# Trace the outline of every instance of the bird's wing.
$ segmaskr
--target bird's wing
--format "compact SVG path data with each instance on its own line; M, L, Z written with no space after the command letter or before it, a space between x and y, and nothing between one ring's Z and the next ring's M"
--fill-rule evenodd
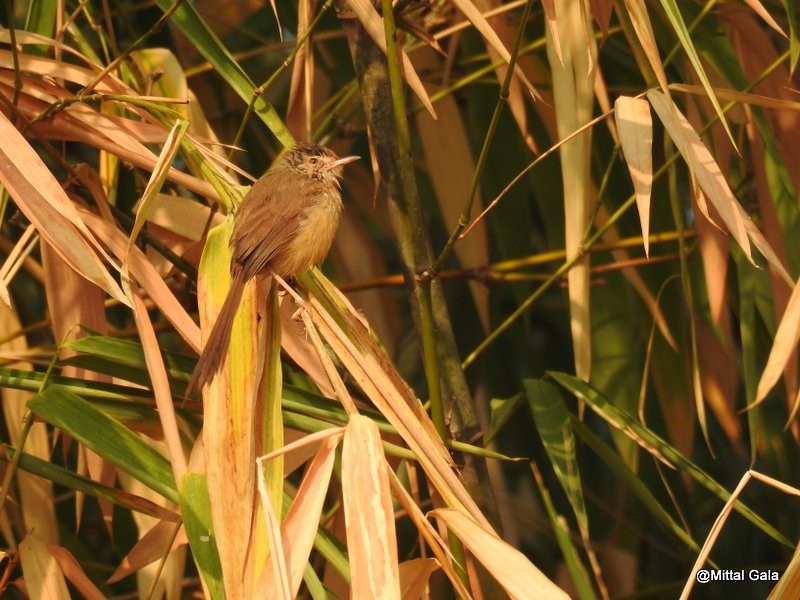
M295 198L294 189L284 189L280 191L281 200L277 202L274 196L274 183L270 177L264 177L255 183L239 207L237 212L231 239L234 260L243 266L246 280L265 270L273 259L282 252L294 237L302 218L303 209Z

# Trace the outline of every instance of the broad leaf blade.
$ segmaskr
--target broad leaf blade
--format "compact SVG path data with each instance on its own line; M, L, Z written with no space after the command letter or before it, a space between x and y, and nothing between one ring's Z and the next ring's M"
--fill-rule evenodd
M536 426L555 472L572 506L581 529L588 534L588 518L583 496L576 454L575 440L568 412L558 388L552 384L542 380L529 379L524 382L526 392Z
M169 461L132 431L85 400L60 386L51 386L30 400L27 405L33 413L65 432L108 461L171 501L177 501L177 493L171 467Z

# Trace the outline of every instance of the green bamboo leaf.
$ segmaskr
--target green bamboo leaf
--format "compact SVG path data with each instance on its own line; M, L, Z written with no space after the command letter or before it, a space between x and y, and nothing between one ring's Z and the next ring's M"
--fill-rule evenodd
M486 434L484 443L488 445L494 438L500 432L516 413L525 400L523 394L517 394L512 397L503 399L497 398L490 400L490 425L489 430Z
M763 291L763 286L759 284L759 278L763 284L763 273L759 273L751 268L742 268L738 259L740 253L735 253L734 258L737 264L739 294L739 330L741 338L741 365L746 405L753 407L746 413L751 442L750 447L751 460L755 462L762 435L761 426L761 417L762 407L754 404L756 396L758 382L762 374L757 353L756 315L757 311L755 299L759 291Z
M179 2L170 19L191 42L198 52L206 58L215 70L248 105L253 101L254 110L285 148L294 145L294 138L274 108L263 95L255 93L255 86L239 64L234 59L229 52L200 16L191 2ZM156 4L166 13L174 8L175 0L156 0Z
M51 386L28 401L27 406L36 415L65 432L122 470L171 501L178 502L177 493L169 461L135 433L79 396L60 386Z
M730 498L730 493L720 484L694 463L679 452L665 440L642 425L627 413L611 404L600 394L586 383L566 373L548 371L548 375L554 379L563 387L588 404L597 414L611 425L631 436L645 449L659 459L688 474L701 485L725 502ZM741 501L737 501L733 507L747 519L772 538L788 547L795 547L788 539Z
M52 37L56 26L56 18L59 12L58 3L54 0L32 0L29 4L24 29L27 31L37 33L47 37ZM25 48L27 52L38 54L43 54L47 51L45 46Z
M578 549L573 542L568 526L564 517L558 514L552 500L548 489L535 467L533 472L543 504L550 520L560 550L564 558L564 562L571 576L580 600L586 600L596 598L589 574L580 557Z
M312 565L309 562L304 569L303 581L312 600L327 600L329 596L327 591Z
M569 413L558 388L549 382L538 379L525 379L524 384L525 392L534 417L535 424L559 481L567 496L575 514L580 528L588 539L589 526L580 478L579 468L577 460L574 434L570 424Z
M102 484L64 468L24 452L20 458L18 467L22 470L72 490L84 493L99 499L107 500L121 507L136 511L154 518L169 521L178 521L178 515L171 511L160 506L145 498L114 488ZM16 452L14 448L6 446L4 450L4 454L0 455L0 459L11 463Z
M641 382L642 362L641 349L636 343L636 320L640 304L634 301L628 291L630 285L621 272L605 274L604 285L592 288L592 363L591 380L594 386L615 405L630 411L635 411ZM612 431L612 437L621 457L632 471L637 471L640 453L635 443L618 431Z
M212 524L211 509L207 486L207 476L195 473L187 473L181 480L179 501L186 533L198 571L203 579L209 598L214 599L221 599L225 598L221 566Z
M141 344L137 342L101 335L92 335L66 342L63 347L74 351L79 354L62 360L61 364L74 366L117 377L136 383L149 386L150 380ZM165 365L171 379L187 382L196 361L194 358L174 352L162 351Z
M0 368L0 387L35 392L41 389L45 379L52 384L57 384L71 392L88 397L104 398L110 400L120 400L132 397L152 397L151 393L145 390L125 386L75 378L47 375L40 372L6 368Z
M661 504L647 486L616 452L607 445L582 422L574 416L570 415L573 430L598 456L606 465L625 481L631 490L641 501L650 513L694 552L699 553L701 548L694 540L671 516Z

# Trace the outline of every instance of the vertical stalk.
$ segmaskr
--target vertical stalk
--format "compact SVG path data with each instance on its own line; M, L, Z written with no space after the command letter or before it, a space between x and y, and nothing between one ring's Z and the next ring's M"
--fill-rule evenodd
M422 225L422 219L411 151L411 139L405 100L405 91L400 70L399 54L397 48L396 33L391 0L381 0L386 41L386 54L399 162L401 194L404 199L412 224ZM428 389L432 420L441 440L446 441L448 436L445 418L437 357L431 288L432 275L430 269L420 272L415 272L414 276L418 302L423 366ZM426 260L426 264L431 265L430 261Z

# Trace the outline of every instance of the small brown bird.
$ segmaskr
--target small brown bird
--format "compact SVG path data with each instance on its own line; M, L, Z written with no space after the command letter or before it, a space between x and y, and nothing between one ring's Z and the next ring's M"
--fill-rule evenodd
M232 322L239 306L245 285L250 279L259 274L276 274L282 277L290 277L321 262L330 249L338 224L342 206L340 182L344 165L360 158L356 156L338 157L330 149L316 144L300 143L280 156L247 193L234 215L233 231L230 242L232 250L231 271L232 281L230 289L208 338L187 388L186 397L195 396L221 368L230 342Z

